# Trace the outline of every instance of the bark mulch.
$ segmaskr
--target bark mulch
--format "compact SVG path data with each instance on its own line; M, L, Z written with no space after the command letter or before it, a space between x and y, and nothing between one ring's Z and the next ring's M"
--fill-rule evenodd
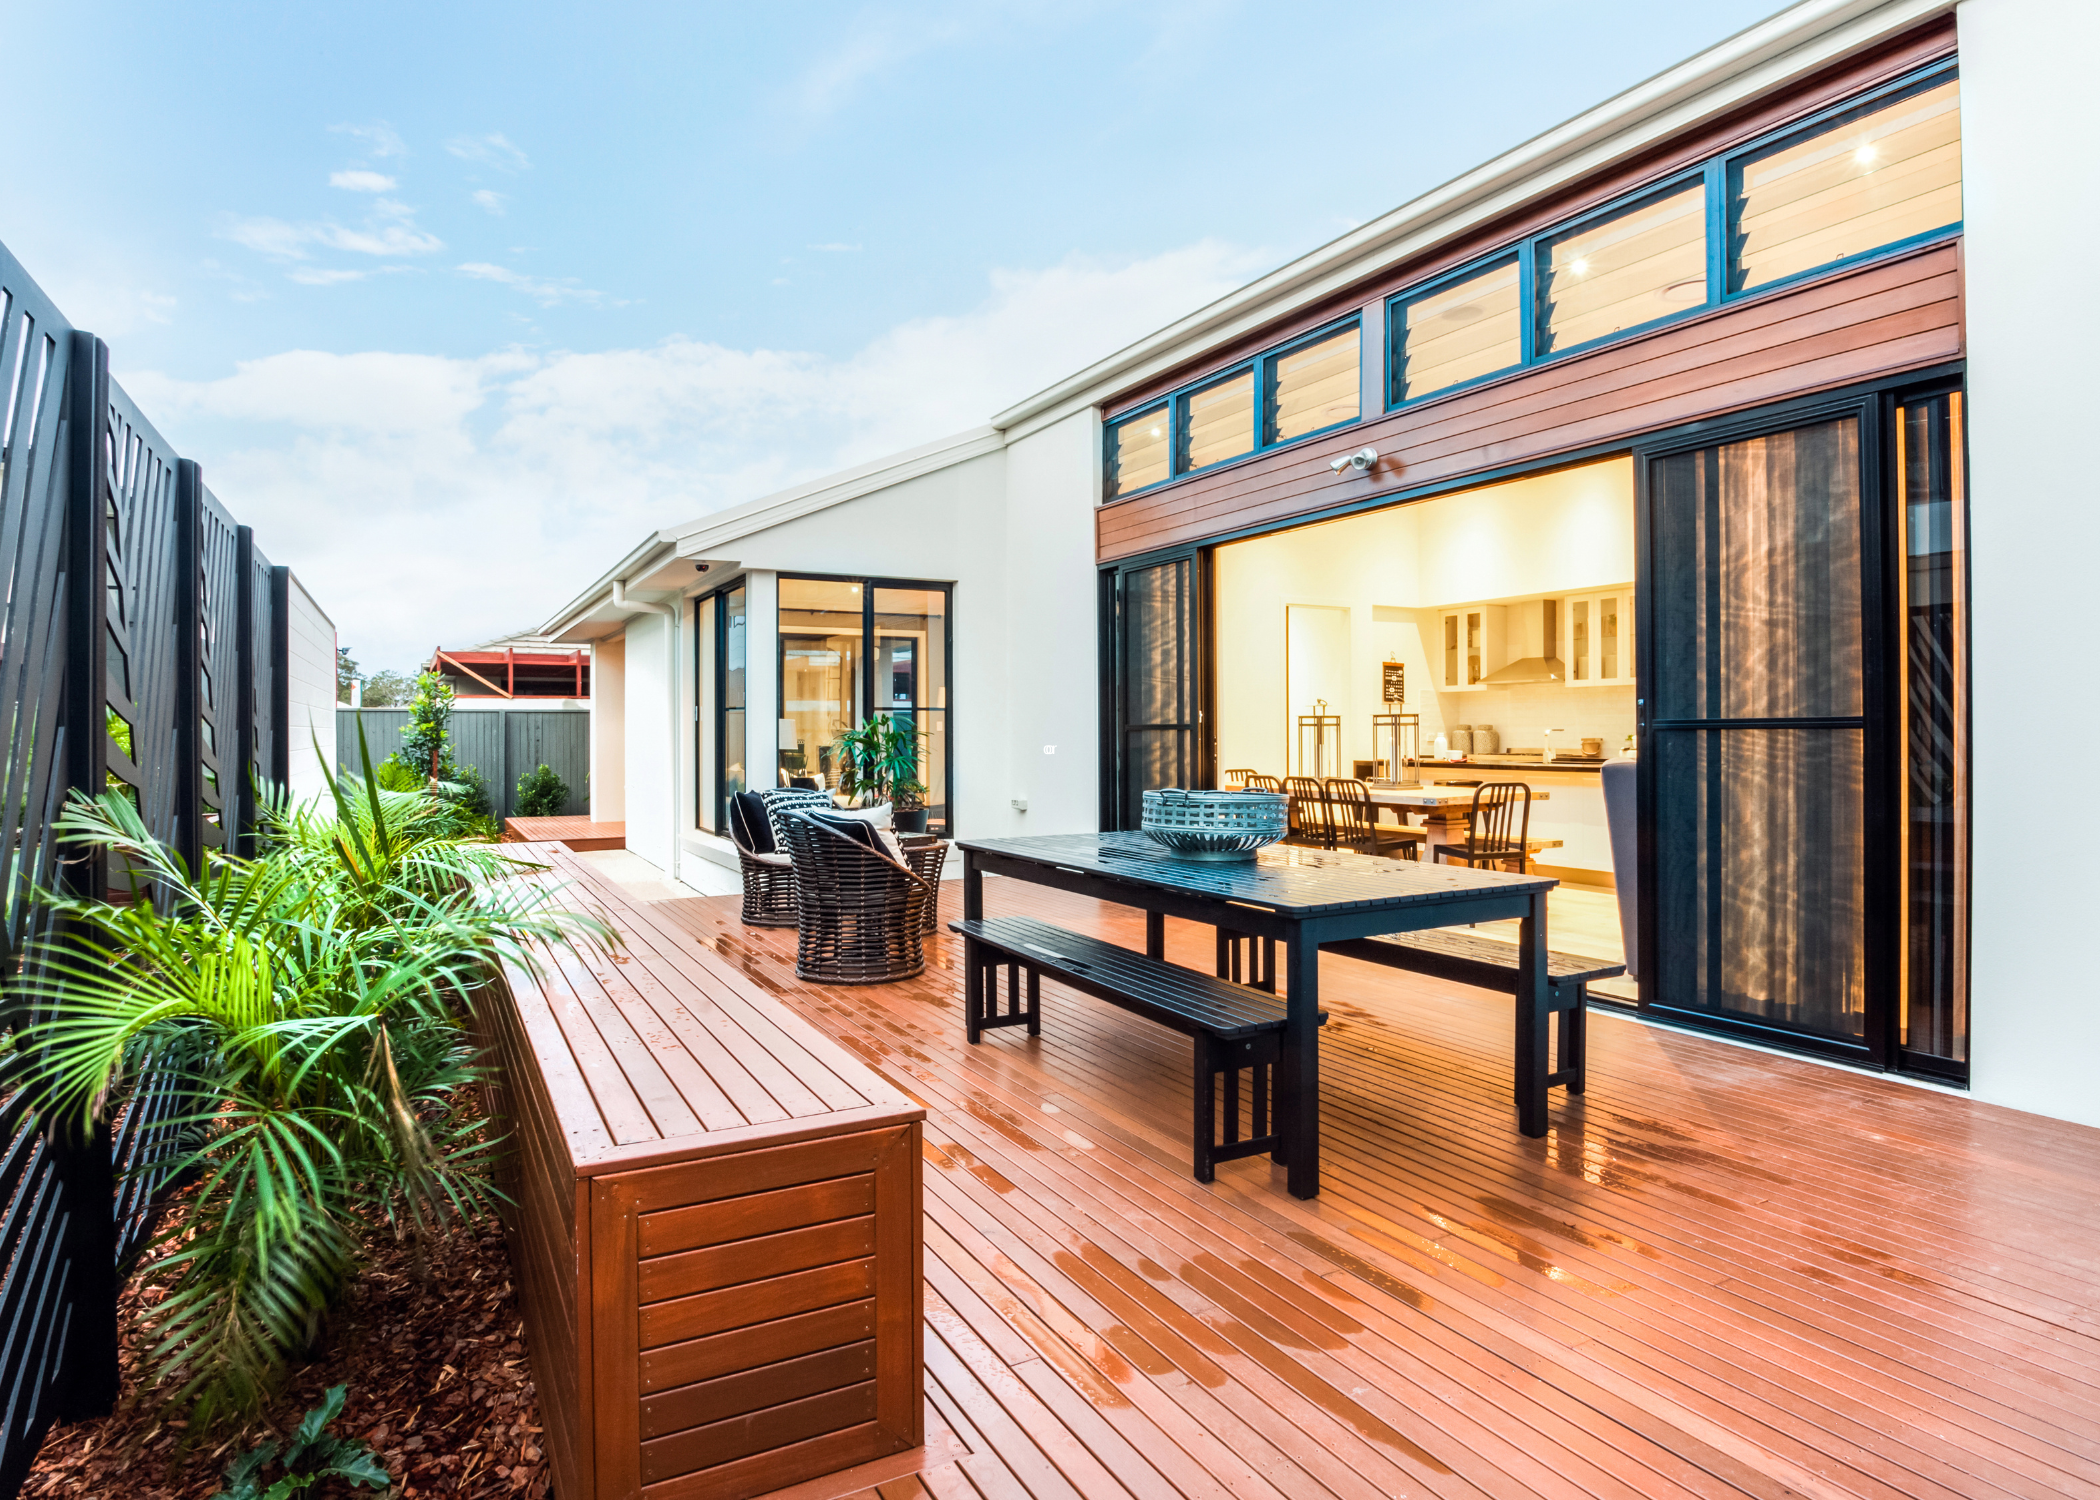
M138 1386L134 1312L151 1291L136 1277L121 1299L123 1394L112 1416L53 1428L21 1493L26 1496L124 1496L131 1500L209 1500L231 1458L268 1437L288 1435L329 1386L348 1381L348 1404L330 1431L368 1441L395 1479L389 1497L439 1495L467 1500L545 1500L550 1488L540 1420L502 1233L492 1225L459 1229L429 1247L427 1276L418 1276L408 1248L378 1244L316 1359L291 1373L286 1387L251 1429L237 1436L224 1431L184 1451L182 1423ZM311 1496L375 1496L337 1483L303 1492Z

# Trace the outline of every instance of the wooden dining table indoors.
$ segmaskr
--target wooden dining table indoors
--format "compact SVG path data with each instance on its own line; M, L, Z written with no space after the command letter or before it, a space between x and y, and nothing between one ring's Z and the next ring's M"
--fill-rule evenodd
M1013 878L1145 911L1148 957L1165 958L1165 920L1169 915L1254 939L1281 942L1286 950L1281 976L1287 1014L1276 1078L1277 1147L1272 1157L1286 1168L1289 1191L1309 1199L1319 1191L1319 949L1323 943L1513 919L1520 921L1516 986L1516 1091L1523 1134L1544 1135L1543 1087L1548 1052L1547 897L1555 879L1285 846L1266 847L1249 860L1183 858L1138 831L963 841L965 921L983 920L985 875Z

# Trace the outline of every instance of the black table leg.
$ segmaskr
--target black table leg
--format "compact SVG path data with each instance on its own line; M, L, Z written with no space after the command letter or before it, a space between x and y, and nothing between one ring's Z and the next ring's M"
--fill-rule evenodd
M1520 923L1519 957L1515 990L1515 1093L1520 1133L1527 1137L1543 1137L1547 1131L1548 1085L1551 1015L1549 1010L1546 894L1542 890L1529 897L1527 913Z
M1146 955L1154 960L1165 960L1165 913L1153 911L1146 911Z
M983 874L975 851L964 849L963 915L966 920L977 921L983 919Z
M1287 1013L1276 1071L1274 1103L1280 1144L1272 1157L1286 1166L1288 1191L1297 1198L1312 1198L1319 1192L1320 1112L1319 1102L1318 943L1300 931L1287 941L1284 963Z

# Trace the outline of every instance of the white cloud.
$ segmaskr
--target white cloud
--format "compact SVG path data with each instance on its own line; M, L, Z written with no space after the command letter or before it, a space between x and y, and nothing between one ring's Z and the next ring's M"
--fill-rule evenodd
M606 298L603 293L579 286L573 278L555 279L536 277L491 263L475 262L460 265L457 270L472 278L491 282L522 292L546 308L570 302L594 306L601 305L624 306L624 302Z
M337 124L331 127L331 132L348 135L363 142L367 154L380 158L399 157L407 155L407 150L401 138L389 124L376 122L368 125Z
M331 186L352 192L379 193L393 191L398 185L395 178L378 172L364 169L351 169L334 172L330 175L329 182Z
M530 170L531 164L525 152L500 133L490 133L485 135L456 137L446 142L446 149L456 157L507 172Z
M431 253L444 247L442 240L414 223L414 210L395 199L378 198L362 227L349 228L331 219L296 223L265 216L232 220L222 232L225 237L259 253L280 260L305 260L314 246L382 257L407 256Z
M203 460L215 492L250 525L267 555L298 570L366 665L405 667L436 645L476 640L546 617L647 532L985 421L993 412L1238 285L1262 265L1246 251L1208 241L1134 263L1073 260L1043 270L997 273L978 307L901 324L846 358L673 338L651 347L583 353L500 351L472 359L378 351L347 355L297 350L242 364L226 378L192 383L148 373L126 377L126 388Z
M323 286L364 280L375 274L377 268L363 269L351 269L308 267L298 267L287 273L287 279L299 284Z
M826 253L860 253L864 247L857 243L830 242L807 246L810 251Z
M489 189L478 189L470 195L471 201L491 214L501 215L505 213L507 201L506 195Z

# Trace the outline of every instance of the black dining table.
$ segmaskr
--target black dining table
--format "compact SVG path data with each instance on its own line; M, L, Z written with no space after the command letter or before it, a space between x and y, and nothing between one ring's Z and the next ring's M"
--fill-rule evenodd
M1558 882L1550 878L1280 845L1261 850L1253 859L1217 860L1182 857L1139 831L962 841L965 919L984 918L983 876L1009 877L1145 911L1148 956L1164 960L1164 918L1172 916L1218 928L1220 972L1224 972L1229 935L1284 944L1283 988L1287 1016L1276 1074L1277 1162L1286 1167L1288 1191L1303 1199L1319 1190L1319 948L1324 943L1517 918L1520 922L1516 1031L1518 1086L1545 1066L1549 1014L1547 980L1547 894Z

